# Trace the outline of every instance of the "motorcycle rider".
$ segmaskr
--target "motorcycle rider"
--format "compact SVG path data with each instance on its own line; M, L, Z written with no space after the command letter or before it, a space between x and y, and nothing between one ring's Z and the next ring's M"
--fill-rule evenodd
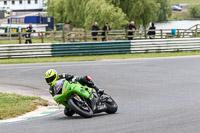
M104 92L104 90L103 89L99 89L99 88L95 86L90 76L78 77L76 76L63 73L62 75L58 75L57 71L53 69L50 69L46 71L45 75L45 79L48 85L50 85L49 91L52 96L56 95L55 94L54 90L54 86L53 86L56 81L61 79L65 79L70 82L78 82L83 85L85 86L85 85L91 88L94 88L96 91L98 95L102 95ZM66 108L65 107L64 113L68 116L72 116L74 113L75 112L70 109Z

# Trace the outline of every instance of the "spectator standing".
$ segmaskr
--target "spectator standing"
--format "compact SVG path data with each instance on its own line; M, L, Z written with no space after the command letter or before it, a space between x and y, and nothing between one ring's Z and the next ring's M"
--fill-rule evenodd
M147 34L147 36L148 34L150 39L154 39L155 37L156 31L155 33L156 26L155 28L154 23L151 23L151 25Z
M103 35L102 40L103 41L105 41L105 32L111 30L110 25L109 27L109 23L106 23L102 29L103 30L105 31L103 32L102 33L102 37Z
M98 26L98 23L96 21L92 27L92 32L93 40L96 41L97 41L97 37L96 37L98 33L99 32L93 32L96 31L100 30Z
M31 36L31 32L35 32L35 30L33 30L32 24L28 24L30 25L26 28L26 32L28 32L25 36L25 44L27 44L29 42L30 45L32 43Z
M131 23L128 27L129 28L127 29L132 31L128 31L128 36L132 36L133 35L133 31L137 30L136 29L134 20L133 22L132 20ZM128 40L133 40L133 37L128 37Z

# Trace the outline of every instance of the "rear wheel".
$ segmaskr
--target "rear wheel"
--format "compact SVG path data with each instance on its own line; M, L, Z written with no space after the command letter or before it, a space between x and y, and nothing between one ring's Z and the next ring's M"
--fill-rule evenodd
M68 104L72 110L81 116L87 118L89 118L93 116L93 112L92 110L86 102L81 100L82 99L76 100L77 98L75 100L76 95L75 97L73 97L68 100Z

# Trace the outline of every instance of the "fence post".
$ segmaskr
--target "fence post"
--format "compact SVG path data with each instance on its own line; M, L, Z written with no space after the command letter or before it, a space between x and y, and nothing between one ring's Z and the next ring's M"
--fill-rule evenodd
M22 42L21 34L22 33L18 32L19 40L19 44L23 43Z
M62 34L63 39L63 43L65 43L65 39L66 41L65 36L65 30L63 28L63 36Z
M163 30L161 28L161 39L163 39Z
M87 31L85 29L84 34L85 34L84 37L85 42L87 42Z
M177 38L180 38L180 33L179 29L177 29L178 33L177 34Z
M145 28L144 30L144 36L146 40L147 38L147 32Z
M195 33L195 37L197 37L197 35L198 25L196 25Z
M44 43L44 36L43 32L40 33L42 34L41 37L42 43Z
M128 40L128 30L126 26L125 27L125 39Z
M106 29L105 34L105 41L108 41L108 31Z

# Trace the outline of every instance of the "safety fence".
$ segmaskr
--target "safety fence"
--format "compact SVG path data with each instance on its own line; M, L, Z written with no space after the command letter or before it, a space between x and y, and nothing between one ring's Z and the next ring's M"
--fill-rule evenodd
M131 41L131 53L150 53L167 52L172 52L187 51L191 51L200 50L200 38L184 38L182 39L164 39L146 40L142 40L144 41L139 40Z
M58 57L65 56L86 55L97 55L118 54L140 53L150 53L161 52L182 51L187 51L200 50L200 38L184 38L182 39L162 39L140 40L127 41L95 42L89 42L63 43L59 43L51 44L53 43L33 44L20 44L4 45L0 45L0 57L1 59L6 58L17 58L38 57Z
M80 30L68 31L62 30L64 31L57 31L37 32L31 33L32 37L32 42L35 43L46 43L50 42L59 43L64 42L62 43L69 42L91 42L95 37L98 41L102 41L102 37L103 38L107 41L115 41L136 40L141 40L148 39L152 37L156 39L161 39L182 38L193 38L200 37L200 24L198 24L188 29L166 29L146 30L147 29L137 30L133 31L125 29L126 30L113 30L107 31L99 30L98 32L96 31ZM0 29L0 37L0 41L7 40L8 44L10 39L14 42L21 44L25 43L25 35L30 33L22 32L26 30L22 30L20 33L17 29L12 29L11 32L12 32L10 35L9 30L4 29ZM149 30L150 31L155 31L156 33L154 36L148 35ZM97 32L97 36L92 36L92 32L93 33ZM103 32L106 35L102 35ZM132 32L132 35L128 34Z

